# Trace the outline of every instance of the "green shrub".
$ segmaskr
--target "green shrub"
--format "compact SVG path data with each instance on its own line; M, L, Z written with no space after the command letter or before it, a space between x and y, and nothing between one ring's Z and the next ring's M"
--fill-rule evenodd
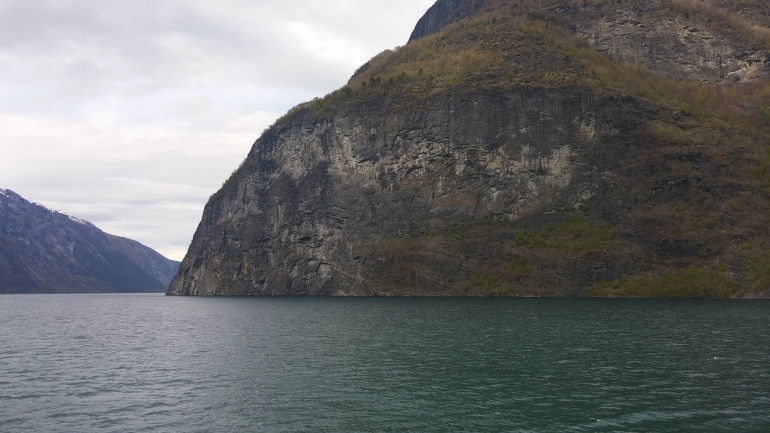
M575 220L557 225L549 224L536 233L528 231L519 231L514 234L512 242L513 247L537 249L570 250L576 252L592 250L613 251L622 251L622 245L617 239L615 228L601 226L587 220L582 216Z
M524 275L532 273L533 269L529 264L529 259L525 256L519 255L506 265L507 270L512 273L519 275Z
M464 240L470 238L470 233L467 229L460 227L451 227L448 231L444 233L444 236L450 239L457 240Z
M610 296L656 298L710 298L729 297L736 293L736 285L727 272L720 270L706 270L695 268L689 268L683 272L679 273L668 271L657 277L645 277L641 276L625 277L611 281L599 282L588 289L588 296Z
M499 287L500 285L499 281L498 281L488 273L484 273L479 276L472 279L465 287L466 291L472 290L477 291L493 291Z
M770 287L770 261L766 258L758 258L756 259L749 259L745 260L744 264L746 283L746 289L752 293L757 293Z

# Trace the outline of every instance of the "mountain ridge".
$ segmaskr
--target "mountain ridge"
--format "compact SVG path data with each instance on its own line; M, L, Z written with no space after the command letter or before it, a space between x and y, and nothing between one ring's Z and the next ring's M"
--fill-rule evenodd
M167 259L151 249L135 241L105 233L88 221L49 209L42 205L29 202L11 190L0 189L0 293L88 293L111 292L164 292L178 267L178 263Z

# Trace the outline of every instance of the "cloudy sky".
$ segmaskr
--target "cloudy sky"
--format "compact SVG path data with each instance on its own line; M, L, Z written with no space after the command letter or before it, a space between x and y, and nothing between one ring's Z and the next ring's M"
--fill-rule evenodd
M182 260L207 200L241 162L260 133L293 106L342 87L356 68L381 51L405 44L416 22L435 0L160 0L0 0L0 188L12 190L30 200L92 222L106 232L138 240L172 259Z

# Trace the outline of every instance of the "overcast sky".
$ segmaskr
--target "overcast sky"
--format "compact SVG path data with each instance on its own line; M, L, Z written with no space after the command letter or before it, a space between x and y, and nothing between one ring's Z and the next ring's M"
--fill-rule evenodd
M260 133L293 106L328 93L344 85L355 69L379 52L405 44L417 20L436 0L159 0L0 0L0 188L13 190L29 200L90 221L108 233L132 238L175 260L183 259L207 200L241 162Z

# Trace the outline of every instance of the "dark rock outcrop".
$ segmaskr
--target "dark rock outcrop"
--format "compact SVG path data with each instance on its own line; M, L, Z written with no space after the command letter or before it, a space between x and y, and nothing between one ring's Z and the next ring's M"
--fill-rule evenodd
M82 293L113 292L163 292L178 268L178 263L165 258L153 250L135 241L107 234L89 222L31 203L12 191L0 189L0 293Z
M189 250L167 292L172 295L309 295L750 296L770 287L770 222L762 212L770 207L770 175L767 67L762 28L740 29L745 23L729 9L705 9L695 2L438 1L419 22L408 46L376 56L340 90L292 110L257 139L244 163L209 201ZM644 37L641 30L656 23L655 31ZM719 51L722 62L711 61Z
M409 41L415 40L439 31L447 25L451 23L470 16L484 4L484 0L439 0L434 4L418 22L410 36Z

